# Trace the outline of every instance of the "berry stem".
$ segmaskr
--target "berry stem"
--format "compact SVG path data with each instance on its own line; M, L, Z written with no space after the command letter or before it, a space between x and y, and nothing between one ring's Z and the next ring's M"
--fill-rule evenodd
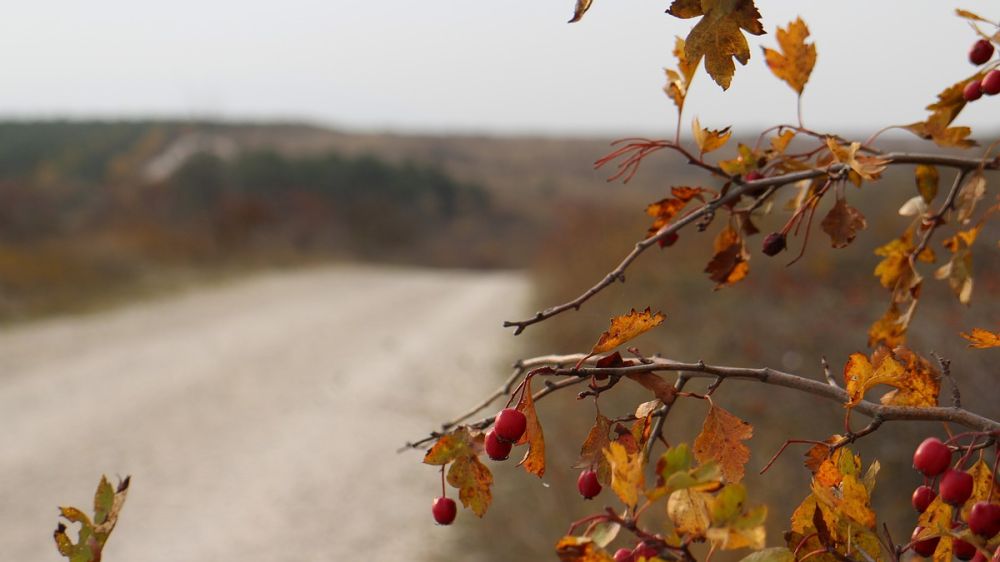
M441 480L442 497L446 497L445 478L445 476L444 465L442 465L440 470Z

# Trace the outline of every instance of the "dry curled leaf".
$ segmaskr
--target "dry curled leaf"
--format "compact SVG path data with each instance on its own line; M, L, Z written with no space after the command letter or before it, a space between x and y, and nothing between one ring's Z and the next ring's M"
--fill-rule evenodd
M700 463L715 461L719 463L728 482L735 483L740 481L744 474L744 468L750 457L750 451L742 442L751 438L753 434L753 426L722 408L712 404L704 421L702 429L694 442L694 454Z
M752 0L674 0L668 11L671 15L684 19L703 16L686 37L685 54L687 60L697 62L704 56L706 70L724 90L729 88L735 69L734 58L745 66L749 60L751 55L748 43L740 29L757 36L766 33L760 21L760 15Z
M689 489L683 489L670 494L667 503L667 514L677 533L688 537L692 540L698 540L704 538L711 524L710 509L711 495L705 492Z
M593 0L577 0L573 16L568 23L574 23L580 21L586 12L590 9Z
M673 53L678 62L677 70L665 69L667 82L663 89L665 93L674 103L677 107L679 116L681 115L689 88L699 62L688 60L685 54L685 41L677 36Z
M985 196L986 190L986 181L985 176L981 173L976 173L962 185L955 199L956 218L960 224L964 224L970 221L976 206L981 199Z
M868 345L871 349L882 345L892 348L905 343L906 335L914 307L910 306L904 313L896 302L892 302L884 315L871 325L868 332Z
M518 444L528 444L528 450L519 464L528 472L541 478L544 474L546 466L545 457L545 443L542 428L536 413L531 390L531 380L529 377L525 382L523 393L517 409L526 416L526 427L525 432Z
M732 135L732 131L727 127L720 130L703 129L700 125L698 118L693 118L692 127L693 137L699 148L701 154L712 152L724 146Z
M767 64L775 76L789 84L797 93L801 95L814 67L817 55L815 44L806 44L806 39L810 34L808 28L800 17L789 23L786 29L777 28L776 36L781 52L765 47L763 49Z
M971 301L973 286L973 264L971 247L982 228L981 224L970 229L956 233L953 237L946 239L942 244L953 254L949 260L935 271L935 278L942 280L947 280L949 285L961 304L968 305Z
M595 469L599 480L603 485L610 485L610 466L602 451L610 445L609 435L611 427L611 421L603 415L598 414L594 424L581 447L580 457L573 468Z
M963 332L960 335L971 343L967 347L981 349L986 349L994 347L1000 347L1000 333L980 328L974 328L968 333Z
M849 177L854 184L860 186L863 181L871 181L879 179L882 173L888 165L888 161L883 158L865 155L860 153L861 143L854 142L847 146L843 146L833 137L826 137L826 144L836 162L846 165L850 168Z
M968 127L953 127L949 126L965 106L967 102L964 97L963 90L970 81L983 79L981 72L950 86L938 94L938 100L926 107L932 113L925 121L913 123L903 127L924 139L932 140L941 147L954 147L967 148L977 145L973 140L967 138L972 132Z
M883 287L893 289L909 276L912 271L909 261L910 254L914 252L916 248L913 242L913 230L907 230L902 236L876 249L874 253L884 258L875 268L874 273L879 279ZM916 258L921 261L931 263L935 260L933 252L925 248Z
M867 391L875 386L882 384L893 386L899 385L906 372L902 365L889 354L873 355L873 361L861 353L852 353L844 369L845 388L849 398L846 406L851 407L860 402Z
M440 437L430 449L425 454L423 462L430 465L445 465L464 455L470 454L472 445L472 437L467 427L459 427L451 432Z
M661 401L665 404L672 404L675 400L677 391L673 385L665 380L660 375L653 373L636 373L632 374L628 374L627 378L631 379L652 392Z
M637 312L634 308L627 314L612 318L609 329L602 333L598 341L593 347L591 353L594 354L607 352L659 325L664 321L665 317L661 312L652 313L648 306L643 312Z
M823 231L830 235L832 246L836 248L843 248L849 245L855 238L858 231L868 228L866 220L859 210L847 204L846 200L838 198L835 204L823 220L821 224Z
M103 549L115 526L127 496L131 478L127 476L113 488L105 476L102 477L94 496L94 515L93 520L79 509L71 507L60 507L60 515L71 523L80 523L77 540L75 543L68 537L66 525L60 522L53 534L58 552L73 562L101 562Z
M904 347L896 347L890 354L903 366L905 373L896 386L897 388L883 395L880 401L884 405L919 407L933 407L938 405L938 399L940 392L940 382L941 376L934 364L912 351Z
M647 206L646 213L655 219L647 232L647 237L654 236L665 226L692 200L696 198L704 200L701 194L708 191L704 188L698 187L676 186L671 189L671 197L662 199Z
M749 271L749 254L746 250L744 240L736 230L728 225L715 239L714 248L715 252L705 270L711 280L717 283L716 289L733 284L745 278Z

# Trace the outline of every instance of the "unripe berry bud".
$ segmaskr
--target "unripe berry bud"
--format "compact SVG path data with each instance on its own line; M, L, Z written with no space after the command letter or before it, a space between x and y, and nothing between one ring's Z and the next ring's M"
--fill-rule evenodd
M786 248L786 235L776 232L766 236L763 242L763 247L762 249L763 253L769 256L775 256Z

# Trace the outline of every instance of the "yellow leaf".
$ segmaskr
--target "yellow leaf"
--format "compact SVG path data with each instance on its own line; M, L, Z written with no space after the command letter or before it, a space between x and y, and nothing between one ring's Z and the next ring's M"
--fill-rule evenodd
M777 40L782 52L763 47L766 61L775 76L789 84L797 93L801 95L815 64L817 56L815 44L805 44L806 39L810 34L808 28L800 17L788 24L787 29L778 28L776 34Z
M960 17L964 18L985 23L993 23L970 11L962 9L956 9L956 14Z
M961 336L971 342L968 347L980 349L985 349L995 347L1000 347L1000 333L994 332L980 328L974 328L968 333L960 333Z
M584 15L589 9L592 3L592 0L577 0L573 16L568 23L574 23L580 21Z
M931 165L921 164L915 168L915 179L918 191L923 200L927 203L931 203L936 196L939 186L939 173L936 167Z
M749 61L751 55L748 44L740 29L755 35L761 35L765 32L759 20L760 16L752 0L675 0L667 12L682 19L702 16L701 20L692 29L686 39L685 54L688 61L699 61L704 56L706 70L723 89L728 89L735 71L734 58L744 65Z
M667 502L667 514L674 526L676 532L680 535L688 535L693 540L704 538L711 523L710 519L709 506L712 499L710 494L689 489L683 489L675 492L670 495Z
M531 389L531 379L527 378L522 396L517 407L526 417L526 431L518 443L519 445L527 443L529 447L519 465L524 467L527 472L534 474L540 478L544 475L546 466L545 459L545 446L543 432L534 405Z
M592 539L585 537L565 536L559 540L556 546L556 552L561 562L613 562L613 558L602 549L596 545Z
M732 135L732 132L729 127L719 130L702 129L698 118L694 118L692 124L693 137L699 148L700 153L703 154L716 150L724 146Z
M719 167L728 174L741 176L745 175L751 171L758 169L762 164L763 155L756 152L749 146L739 142L737 150L737 157L729 160L723 160L718 162Z
M852 353L845 367L844 372L845 387L849 397L846 407L851 407L861 401L865 393L871 388L880 384L887 384L893 386L899 386L906 373L904 369L891 355L882 355L874 366L865 355L858 353Z
M874 529L876 524L876 516L871 507L869 494L863 483L854 475L845 475L839 486L833 487L823 486L814 480L812 486L812 490L818 501L839 514L845 516L869 529Z
M835 204L823 220L821 224L822 229L831 237L831 243L834 248L843 248L849 245L855 238L858 231L867 228L867 222L861 212L847 204L846 200L838 198Z
M633 308L628 314L615 317L611 320L609 329L602 333L598 341L593 347L591 353L596 354L609 351L661 324L665 318L661 312L652 313L648 306L644 311L638 312Z
M704 271L709 274L710 279L717 283L716 289L733 284L745 278L749 271L749 254L746 250L744 242L739 233L729 225L716 236L714 245L715 253Z
M426 452L423 462L430 465L444 465L450 463L460 456L466 455L470 453L470 447L472 440L471 435L467 427L458 427L453 431L439 438L431 448Z
M744 487L738 483L725 486L712 500L710 507L711 525L705 536L717 548L728 550L744 548L760 549L764 547L766 535L764 524L767 512L766 506L760 506L747 510L744 505L746 494Z
M912 230L906 230L902 236L876 249L874 253L885 258L875 267L874 273L879 279L883 287L890 289L894 289L901 279L905 279L910 271L909 256L916 249L912 240ZM919 261L934 262L934 254L926 248L918 257Z
M704 421L702 430L694 442L694 453L699 462L718 461L727 480L733 483L739 482L744 474L744 467L750 456L749 450L742 442L751 438L753 434L753 426L720 407L712 404Z
M868 346L872 348L882 345L892 348L904 344L911 315L902 313L896 303L892 302L884 315L869 328Z
M977 144L973 141L967 138L972 131L967 127L948 127L967 104L962 91L970 81L983 79L984 74L980 72L968 78L950 86L938 94L938 100L926 107L932 113L925 121L913 123L904 127L922 138L932 140L940 146L968 148Z
M982 501L986 502L993 501L1000 497L1000 487L994 479L992 470L988 463L984 459L979 459L967 472L973 476L973 492L961 508L961 516L966 522L973 505L978 502Z
M902 365L905 371L904 375L896 382L897 390L890 391L881 398L881 403L888 405L919 407L933 407L938 405L938 399L940 392L940 375L936 368L926 359L904 347L898 347L891 352L896 361Z
M796 134L793 130L785 130L779 135L774 136L770 140L771 149L778 154L783 154L786 150L789 144Z
M839 163L849 166L852 171L857 174L857 178L851 178L856 185L860 185L861 180L871 181L879 178L888 165L888 161L882 158L859 154L861 144L855 141L846 147L842 146L834 137L826 137L827 146L835 160Z
M450 485L459 489L459 497L463 505L468 508L479 517L483 516L491 503L492 497L490 488L493 482L492 474L486 466L473 453L457 458L452 464L447 474L447 480Z
M611 485L616 494L627 506L634 507L637 503L640 494L644 487L644 480L642 456L641 451L630 452L620 443L616 441L610 444L604 453L611 468Z

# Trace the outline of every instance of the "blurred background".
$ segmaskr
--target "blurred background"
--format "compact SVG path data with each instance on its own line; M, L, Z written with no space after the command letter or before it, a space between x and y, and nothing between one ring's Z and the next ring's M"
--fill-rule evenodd
M0 544L16 560L59 560L51 539L59 504L87 507L101 474L134 476L133 487L105 560L342 560L404 555L416 560L545 560L570 521L613 502L609 493L585 503L575 491L574 461L593 417L593 406L564 392L539 403L550 462L544 481L495 463L494 506L481 522L463 510L453 528L433 527L429 511L438 476L416 453L395 451L494 390L518 357L588 350L611 316L646 306L666 312L666 324L638 341L641 350L680 360L779 368L821 379L822 356L840 373L849 353L866 350L868 326L886 309L887 295L874 278L875 248L898 236L909 222L895 211L916 192L911 169L901 167L847 198L868 217L868 227L848 249L832 250L824 233L814 232L804 259L786 268L794 252L767 259L752 238L751 274L741 284L716 292L704 272L715 231L684 230L676 246L648 251L629 271L627 283L614 285L583 307L512 336L500 324L578 295L611 269L648 228L644 207L678 185L721 186L667 153L655 154L629 184L605 181L614 171L591 166L619 136L672 137L676 110L661 90L675 35L685 36L691 23L662 14L666 6L597 2L581 24L567 25L572 2L448 3L328 1L173 3L150 7L114 0L83 4L66 0L21 3L0 20L5 89L0 96L0 418L8 428L0 452ZM699 73L681 128L695 115L709 128L733 125L736 138L714 156L729 158L738 140L753 140L763 127L795 120L795 98L766 68L758 49L775 45L773 30L801 14L818 44L819 59L804 99L806 125L860 140L885 125L918 121L938 91L971 73L965 54L975 37L948 2L762 2L758 3L770 35L750 38L754 56L725 95ZM842 429L842 406L759 385L732 382L715 395L720 404L755 425L747 482L752 501L770 504L769 545L779 545L789 514L809 489L799 450L792 449L764 476L755 475L786 438L822 439ZM928 280L909 336L912 349L949 356L967 408L995 419L1000 415L993 350L968 351L958 333L976 326L996 329L999 276L995 227L976 242L972 307L960 306L944 283ZM866 463L878 457L883 473L874 504L895 537L906 537L915 521L908 495L920 481L909 466L913 448L927 434L943 435L939 424L888 424L857 446ZM999 137L995 99L969 105L960 119L985 146ZM666 430L671 442L694 440L705 404L680 402ZM604 411L623 416L648 396L623 384L602 400ZM768 233L787 221L784 193L757 226ZM885 149L935 151L931 144L887 133ZM996 19L995 3L978 0L960 6Z

